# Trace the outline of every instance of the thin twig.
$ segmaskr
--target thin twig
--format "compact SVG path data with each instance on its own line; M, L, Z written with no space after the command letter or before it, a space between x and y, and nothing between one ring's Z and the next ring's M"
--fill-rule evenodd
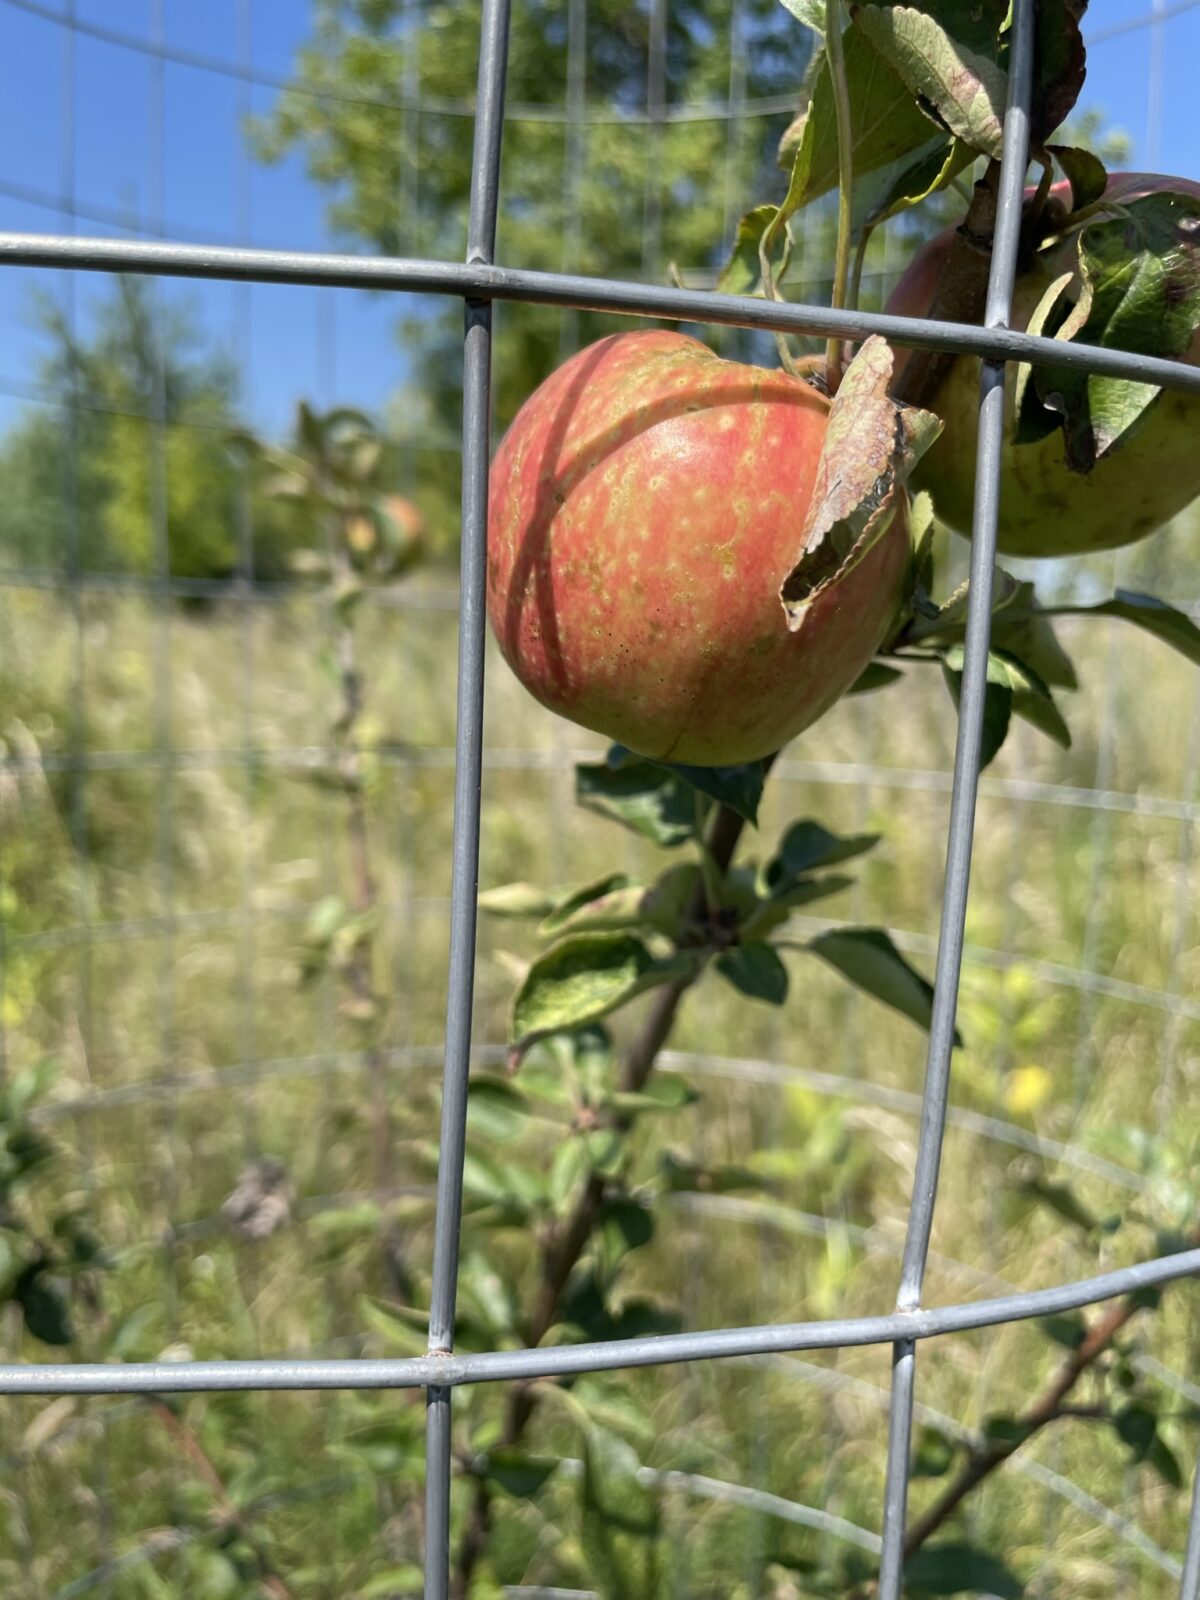
M842 17L841 0L826 0L826 47L834 98L838 148L838 222L831 304L834 311L846 306L850 262L853 173L852 129L849 91L842 35ZM842 374L842 339L831 335L826 348L826 376L829 392L836 393Z
M972 1455L956 1478L920 1518L906 1531L905 1554L910 1557L938 1531L959 1506L964 1498L1033 1436L1049 1424L1063 1417L1093 1414L1093 1408L1067 1407L1064 1403L1081 1378L1112 1345L1117 1336L1145 1303L1134 1294L1116 1302L1095 1322L1079 1345L1070 1353L1041 1397L1018 1418L1011 1438L990 1442Z
M294 1600L292 1593L272 1564L264 1548L251 1528L245 1515L232 1499L219 1472L190 1427L161 1399L151 1397L147 1400L151 1410L159 1419L177 1447L187 1458L210 1490L225 1524L236 1529L252 1553L259 1568L259 1580L263 1588L276 1600Z
M605 1178L592 1172L571 1213L543 1246L541 1284L525 1334L530 1346L539 1344L555 1323L561 1298L572 1270L581 1257L599 1219L606 1193ZM643 1089L671 1032L681 1000L694 979L689 977L675 980L657 992L642 1027L623 1058L619 1079L620 1091L628 1093ZM473 1573L485 1548L491 1530L492 1498L489 1481L480 1475L477 1479L451 1582L451 1600L466 1600ZM721 805L712 818L704 848L720 874L728 869L745 824L736 813ZM511 1448L520 1442L536 1404L532 1386L517 1386L510 1392L498 1447ZM699 883L689 909L688 920L703 918L706 906L705 885Z

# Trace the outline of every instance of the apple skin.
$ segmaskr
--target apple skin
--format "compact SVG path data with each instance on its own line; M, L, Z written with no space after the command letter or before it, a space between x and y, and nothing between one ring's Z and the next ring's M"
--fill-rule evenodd
M1069 469L1061 430L1034 443L1015 444L1015 389L1011 375L1007 387L998 541L1000 551L1015 557L1079 556L1131 544L1157 530L1200 495L1200 451L1195 444L1200 421L1200 398L1164 389L1128 434L1085 474ZM913 471L913 487L931 492L939 519L955 531L970 536L974 498L980 371L979 358L961 357L954 362L935 394L924 402L944 421L943 433ZM918 252L887 301L889 314L928 316L939 274L953 239L952 228L937 236ZM1023 332L1048 285L1075 265L1073 233L1064 233L1061 242L1044 251L1014 287L1011 327ZM1104 197L1128 201L1166 188L1200 197L1200 183L1150 174L1116 173L1110 175ZM1200 365L1200 335L1196 336L1183 360ZM1051 197L1069 205L1069 184L1054 184ZM897 352L895 371L898 378L908 354Z
M818 718L855 680L881 644L903 596L911 547L903 508L856 566L813 598L796 632L789 631L778 590L800 556L799 541L827 425L829 402L811 386L782 372L724 361L691 337L668 331L635 331L605 338L566 361L524 404L498 449L491 471L487 589L490 620L506 660L529 692L548 708L647 757L694 765L736 765L769 756Z

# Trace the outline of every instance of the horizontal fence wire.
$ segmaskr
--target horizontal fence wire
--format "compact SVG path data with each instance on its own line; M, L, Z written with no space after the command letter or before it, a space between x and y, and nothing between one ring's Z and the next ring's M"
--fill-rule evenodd
M1060 1314L1200 1274L1200 1248L1152 1259L1064 1285L949 1306L901 1311L886 1315L711 1330L555 1346L464 1354L446 1352L411 1358L308 1361L256 1360L52 1364L26 1363L0 1365L0 1392L14 1395L227 1392L251 1390L443 1389L502 1381L525 1381L741 1356L919 1342L943 1336Z
M1175 362L1031 336L1007 329L1026 159L1035 0L1016 0L999 211L984 327L718 295L704 288L606 280L493 265L509 11L507 0L484 0L477 101L420 101L420 113L476 119L467 261L463 263L49 235L0 234L0 264L252 283L369 289L459 297L466 316L462 450L463 528L461 596L395 602L459 612L458 714L455 750L372 749L372 756L401 765L454 765L455 791L450 967L445 1050L388 1052L396 1061L445 1060L429 1353L424 1358L27 1364L0 1366L0 1394L29 1395L186 1393L198 1391L424 1389L427 1397L426 1600L445 1600L448 1587L451 1404L454 1388L722 1358L779 1359L798 1351L891 1345L893 1364L882 1538L821 1510L779 1500L775 1513L851 1540L882 1559L878 1600L900 1600L911 1453L916 1347L926 1340L1070 1311L1200 1273L1200 1250L1181 1251L1066 1284L949 1306L921 1304L945 1127L994 1138L1136 1189L1139 1177L1096 1155L950 1104L950 1067L958 980L965 960L981 958L964 940L976 794L1194 821L1198 807L1188 802L1018 780L980 779L980 740L997 522L1005 374L1011 362L1038 362L1200 394L1200 371ZM468 1073L473 1061L495 1057L471 1042L481 783L485 766L563 767L571 751L486 753L481 740L484 649L483 573L487 515L492 301L509 301L858 340L877 333L900 345L979 356L983 361L970 607L954 773L899 772L863 764L782 762L780 772L804 781L891 785L952 792L927 1084L921 1097L768 1062L744 1062L747 1071L779 1071L824 1093L852 1093L920 1117L921 1135L895 1312L885 1315L721 1329L556 1347L457 1354L453 1346ZM329 753L308 747L299 751L50 752L32 762L5 756L4 771L82 771L145 765L159 772L225 762L305 767ZM0 0L0 4L155 58L277 89L295 87L270 74L63 15L33 0ZM570 116L596 122L722 120L792 111L792 97L741 98L729 102L620 111L576 104ZM173 579L163 561L142 590L158 599L177 594L254 601L305 592L302 586ZM140 590L137 577L0 573L4 587ZM763 1492L687 1474L644 1469L658 1485L764 1508ZM1200 1018L1200 1005L1096 974L1073 973L1105 993ZM1200 1491L1182 1569L1153 1546L1159 1566L1182 1577L1182 1600L1200 1595ZM310 1069L303 1059L246 1063L195 1079L231 1082L233 1074ZM154 1092L142 1082L52 1109L55 1116ZM1097 43L1190 9L1191 0L1100 31ZM510 106L509 120L567 122L563 107ZM213 913L231 927L295 908ZM705 1059L669 1052L667 1070L706 1070ZM186 916L168 915L145 926L166 934L188 925ZM364 97L355 104L404 111L407 100ZM312 1071L355 1058L327 1052L310 1058ZM548 1596L582 1592L525 1587L507 1593ZM1030 971L1066 976L1074 970L1030 961ZM994 964L1024 960L1013 952L982 952ZM80 936L104 939L105 925L87 924Z
M799 1525L814 1526L814 1518L829 1518L823 1529L842 1539L854 1525L811 1506L725 1480L665 1469L641 1468L645 1483L717 1501L738 1502ZM1091 1520L1110 1529L1162 1570L1178 1579L1181 1564L1147 1537L1137 1525L1039 1462L1017 1453L1004 1463L1006 1469L1038 1481L1049 1492L1081 1509ZM854 1374L785 1354L742 1358L747 1362L768 1366L785 1376L832 1393L847 1393L883 1410L889 1405L889 1391ZM138 1415L137 1401L122 1400L100 1412L61 1429L54 1437L58 1441ZM919 1402L914 1407L914 1418L969 1446L979 1442L974 1433L946 1413ZM281 1493L301 1499L319 1498L361 1483L365 1475L349 1472ZM0 1463L0 1473L11 1472L38 1454L38 1450L17 1453ZM97 1585L106 1569L102 1567L75 1580L80 1594ZM136 1548L135 1559L152 1559L153 1542ZM1139 1370L1151 1371L1156 1364L1149 1358L1134 1358ZM880 1536L860 1528L878 1551ZM343 1338L328 1344L351 1345L358 1341ZM265 1510L270 1496L255 1504ZM58 1600L67 1590L58 1590L52 1600ZM561 1465L571 1467L569 1458Z
M509 301L860 341L874 334L899 345L952 354L973 354L993 363L1024 362L1109 377L1130 379L1188 393L1200 393L1200 369L1169 359L1020 333L997 324L987 326L830 307L496 265L477 260L460 264L434 260L358 256L301 251L264 250L0 232L0 266L59 268L104 273L122 272L191 279L450 295L470 302Z

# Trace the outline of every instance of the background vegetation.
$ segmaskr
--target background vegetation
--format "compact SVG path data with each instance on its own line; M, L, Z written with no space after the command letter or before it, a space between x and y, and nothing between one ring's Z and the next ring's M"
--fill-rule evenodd
M167 320L151 292L115 283L80 333L56 311L43 395L0 444L0 898L4 1091L0 1104L0 1331L8 1357L106 1359L403 1352L423 1347L444 996L452 784L457 310L405 324L411 378L376 450L369 427L299 414L289 460L228 447L243 414L236 373L197 320ZM1081 620L1063 630L1088 689L1071 698L1069 753L1021 728L983 782L954 1098L927 1297L936 1303L1058 1281L1149 1254L1194 1224L1199 960L1193 922L1198 708L1194 669L1150 639ZM577 1294L563 1328L707 1326L870 1312L890 1303L911 1180L924 1036L811 964L796 968L788 1002L769 1010L710 984L686 1000L663 1074L663 1107L639 1122L629 1192L655 1201L652 1238L608 1229L591 1262L612 1275L602 1312ZM6 1402L0 1478L0 1584L17 1596L375 1597L418 1593L423 1414L417 1396L335 1395ZM576 1385L572 1394L617 1455L608 1464L641 1528L639 1592L708 1600L844 1593L871 1555L794 1509L808 1505L876 1531L886 1430L886 1350L626 1374ZM912 1594L1173 1595L1197 1447L1196 1297L1183 1285L1129 1327L1120 1359L971 1499ZM435 108L470 99L476 8L386 4L324 0L292 95L254 133L263 156L299 149L352 241L450 257L460 250L470 122L461 109L390 113L376 102L413 81ZM504 258L611 274L712 277L745 195L762 192L788 108L738 122L514 121L506 148ZM845 702L785 754L747 859L797 816L883 838L824 916L885 927L923 970L931 969L954 740L943 686L912 677L902 688ZM662 851L573 805L572 765L603 747L534 707L491 659L481 882L558 884L662 869ZM575 1180L552 1140L494 1088L475 1100L462 1302L464 1342L518 1343L532 1227L496 1230L496 1188L552 1210ZM916 1515L946 1486L974 1429L1000 1438L1055 1372L1078 1328L1006 1328L940 1343L921 1363ZM500 1536L471 1593L595 1583L594 1536L578 1491L579 1428L551 1403L509 1471ZM711 4L652 14L590 0L582 106L645 110L647 58L663 106L727 97L730 14ZM603 319L504 307L498 351L498 423L560 355L609 325ZM1118 577L1183 604L1198 527L1193 514L1133 554L1038 575L1084 597ZM577 8L518 7L511 95L526 106L561 104ZM484 921L475 1016L481 1069L500 1063L514 978L537 944L519 923ZM745 96L787 99L804 69L803 33L765 0L738 8ZM412 573L354 530L396 490L420 506L433 559ZM820 295L829 239L819 220L796 254L790 292ZM471 1448L487 1450L500 1397L480 1391L460 1406ZM866 282L877 297L910 241L881 237ZM531 1096L552 1074L531 1058L517 1084Z

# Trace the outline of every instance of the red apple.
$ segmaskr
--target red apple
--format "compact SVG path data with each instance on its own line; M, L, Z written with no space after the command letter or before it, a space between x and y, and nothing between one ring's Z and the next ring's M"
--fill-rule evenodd
M789 631L778 591L800 556L799 541L826 430L829 402L810 385L785 373L724 361L691 337L668 331L639 331L605 338L569 359L525 402L499 448L492 467L488 551L488 613L505 658L525 687L547 707L648 757L696 765L734 765L768 756L817 719L856 679L885 635L902 595L910 548L903 510L858 564L814 597L795 631Z
M1038 442L1014 444L1015 386L1009 376L998 539L1000 551L1023 557L1078 555L1126 545L1152 533L1200 495L1200 453L1194 444L1200 420L1200 400L1179 391L1163 390L1129 431L1085 473L1069 469L1061 429ZM958 357L927 404L944 422L944 432L913 471L913 486L930 490L938 517L957 532L970 534L974 489L980 364L977 358ZM1016 280L1011 327L1023 332L1049 284L1076 266L1076 230L1067 216L1062 232ZM888 301L887 311L903 315L929 315L939 274L954 236L948 229L919 250ZM1110 175L1104 198L1122 202L1168 189L1200 198L1200 183L1142 173L1115 173ZM1050 193L1063 215L1069 202L1069 184L1056 184ZM1183 358L1191 365L1200 364L1200 335ZM897 352L896 374L903 370L906 353ZM1078 277L1066 294L1078 296Z

